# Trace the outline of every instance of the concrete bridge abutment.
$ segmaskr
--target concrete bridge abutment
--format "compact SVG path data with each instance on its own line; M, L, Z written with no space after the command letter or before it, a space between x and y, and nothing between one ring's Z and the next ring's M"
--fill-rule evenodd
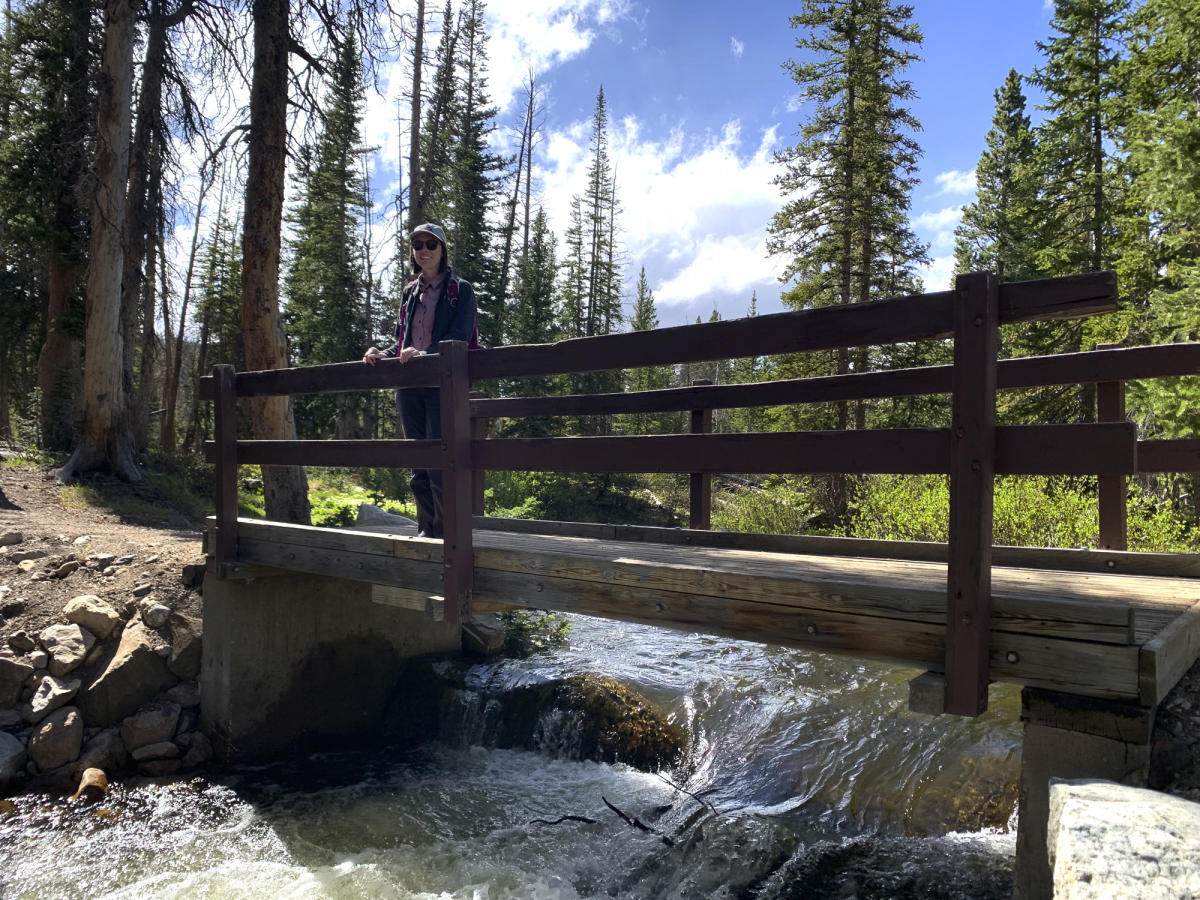
M1052 779L1103 779L1133 786L1144 786L1149 774L1155 708L1026 687L1022 692L1022 719L1024 726L1020 780L1014 895L1020 900L1048 900L1054 896L1054 884L1048 849L1049 788Z
M368 735L378 722L409 660L461 651L460 625L429 619L421 612L374 603L370 584L338 578L273 570L256 570L255 578L219 579L210 560L204 586L204 634L201 685L202 719L218 756L226 760L261 757L284 752L301 739L345 738Z

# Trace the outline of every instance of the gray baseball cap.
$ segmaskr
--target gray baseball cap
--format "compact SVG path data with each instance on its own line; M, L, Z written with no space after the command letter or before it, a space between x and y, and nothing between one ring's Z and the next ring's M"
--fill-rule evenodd
M443 247L448 247L448 243L446 238L445 233L441 227L432 223L427 223L418 226L411 231L410 240L418 235L423 233L431 235L439 240Z

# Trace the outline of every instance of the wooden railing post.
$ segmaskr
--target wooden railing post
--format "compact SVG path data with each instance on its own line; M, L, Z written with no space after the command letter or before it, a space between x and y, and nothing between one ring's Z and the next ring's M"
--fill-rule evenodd
M472 507L474 515L480 516L484 515L486 483L486 471L474 468L472 478ZM470 431L472 440L482 440L487 438L489 427L489 419L478 417L472 417ZM469 394L469 400L488 399L486 392L472 391Z
M214 427L216 491L215 515L217 525L215 555L218 573L228 564L237 560L237 482L238 476L236 418L235 371L232 365L216 365L213 370L215 392L214 397Z
M447 462L443 470L443 560L444 616L447 621L460 622L469 617L474 564L472 536L472 469L470 455L471 426L469 400L468 344L463 341L443 341L438 345L442 443Z
M1127 550L1127 489L1126 476L1118 474L1100 474L1098 478L1099 545L1101 549ZM1122 422L1126 419L1125 396L1125 385L1123 381L1099 382L1096 387L1097 422ZM1097 350L1119 349L1120 344L1102 344L1097 346Z
M690 473L689 498L689 527L693 529L709 530L711 526L711 473ZM711 408L690 410L689 434L708 434L712 432L713 413ZM711 380L699 379L691 381L693 386L704 386L713 384Z
M992 545L999 290L997 278L991 273L975 273L957 276L952 381L952 428L949 481L950 492L947 591L945 712L976 717L986 709L989 678L991 565Z

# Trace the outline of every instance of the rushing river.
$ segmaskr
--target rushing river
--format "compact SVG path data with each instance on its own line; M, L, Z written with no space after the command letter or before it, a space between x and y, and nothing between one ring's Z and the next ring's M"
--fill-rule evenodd
M447 737L407 753L346 752L179 781L122 785L93 807L27 794L0 808L0 900L15 898L585 898L781 898L1006 897L1011 894L1014 813L1019 757L1018 692L993 688L990 712L976 720L920 716L906 711L908 670L741 642L576 617L568 649L531 659L478 664L441 716ZM487 748L487 711L507 686L583 672L605 674L633 685L687 729L692 741L688 765L677 773L647 774L628 767L572 760L569 723L543 722L540 752Z

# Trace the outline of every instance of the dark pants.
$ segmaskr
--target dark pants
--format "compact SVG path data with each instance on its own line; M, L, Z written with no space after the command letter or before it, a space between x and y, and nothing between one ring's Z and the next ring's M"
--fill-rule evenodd
M440 394L436 387L403 388L396 392L401 424L406 439L437 439L441 437ZM414 469L410 482L417 509L417 518L419 531L430 537L443 537L443 474L441 469Z

